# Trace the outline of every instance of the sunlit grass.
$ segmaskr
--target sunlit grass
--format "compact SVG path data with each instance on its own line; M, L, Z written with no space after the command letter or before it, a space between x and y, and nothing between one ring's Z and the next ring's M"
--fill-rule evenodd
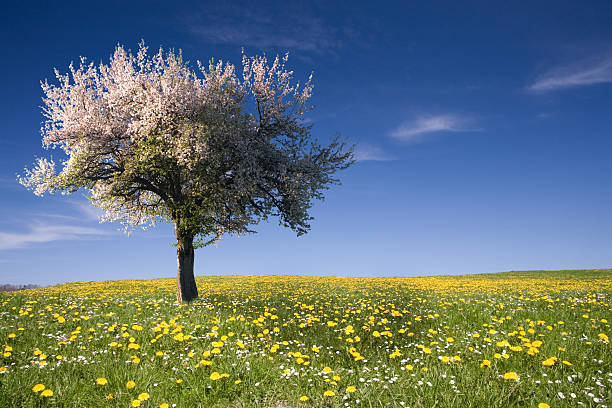
M500 274L414 278L357 278L270 276L198 277L200 300L187 306L175 304L175 283L173 279L72 283L34 290L0 294L0 406L48 406L83 407L112 406L171 407L218 406L305 407L309 406L494 407L607 406L611 397L612 363L609 340L612 282L611 270L592 271L516 272Z

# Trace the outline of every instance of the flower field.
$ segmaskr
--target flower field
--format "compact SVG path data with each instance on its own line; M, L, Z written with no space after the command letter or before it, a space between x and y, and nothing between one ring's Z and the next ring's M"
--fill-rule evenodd
M177 305L174 279L72 283L32 290L0 294L0 407L60 406L65 407L309 407L527 407L612 406L612 353L610 349L612 297L612 270L589 271L521 272L482 275L409 278L365 278L266 276L197 277L200 299L189 305Z

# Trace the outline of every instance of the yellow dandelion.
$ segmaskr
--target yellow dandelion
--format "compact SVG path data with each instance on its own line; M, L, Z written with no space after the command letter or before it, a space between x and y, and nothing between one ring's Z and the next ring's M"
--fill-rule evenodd
M303 402L310 400L309 399L309 397L308 397L304 395L303 395L298 399Z
M97 385L103 386L107 384L108 382L106 378L102 377L98 378L96 380Z
M335 392L331 390L326 390L328 391L325 391L323 395L327 397L331 397L335 396Z
M349 386L346 388L346 392L351 393L355 392L357 390L355 386Z
M42 391L40 395L43 397L49 397L53 396L53 391L49 389L46 389Z
M36 384L32 389L33 392L37 393L45 389L46 387L42 384L38 383L40 384Z
M138 400L143 401L148 400L150 396L148 393L144 392L138 395Z
M504 379L507 380L513 380L518 381L518 376L516 372L506 372L504 375Z
M133 389L135 386L136 385L134 381L130 380L131 381L127 381L126 386L127 389Z
M133 400L131 404L132 407L139 407L141 405L141 401L137 399L135 400Z

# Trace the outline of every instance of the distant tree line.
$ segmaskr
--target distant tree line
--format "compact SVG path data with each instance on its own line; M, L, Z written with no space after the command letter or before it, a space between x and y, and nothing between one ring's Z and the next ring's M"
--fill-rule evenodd
M0 292L18 291L20 290L33 289L38 288L41 286L33 284L21 285L4 284L0 284Z

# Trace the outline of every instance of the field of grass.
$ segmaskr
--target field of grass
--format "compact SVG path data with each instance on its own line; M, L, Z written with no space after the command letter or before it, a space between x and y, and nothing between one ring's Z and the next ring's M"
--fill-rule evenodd
M258 276L198 277L200 300L187 306L175 303L175 280L84 282L0 294L0 407L60 406L65 407L310 407L525 407L612 406L612 355L609 341L612 288L612 270L592 271L535 271L480 275L413 278L365 278Z

